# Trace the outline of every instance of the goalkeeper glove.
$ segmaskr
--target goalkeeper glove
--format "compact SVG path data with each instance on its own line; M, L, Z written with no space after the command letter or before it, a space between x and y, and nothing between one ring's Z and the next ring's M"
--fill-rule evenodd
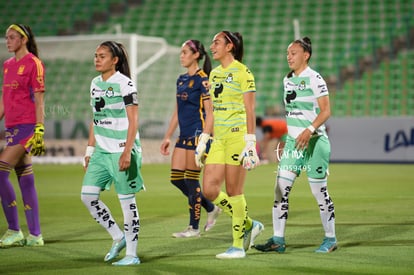
M256 138L255 134L246 134L244 138L246 143L245 147L239 157L239 159L244 169L249 170L251 170L255 168L259 163L259 158L257 154L256 147Z
M83 163L83 167L86 169L89 163L89 160L93 153L94 153L95 149L95 147L94 146L90 146L88 145L86 149L84 158Z
M206 133L202 133L198 138L198 144L195 150L195 162L198 167L202 168L204 165L206 154L205 155L207 144L210 138L210 135Z
M31 155L38 156L44 155L45 151L44 134L45 128L44 130L44 125L41 123L37 123L35 126L34 130L34 134L32 138L29 141L32 147L31 148L31 152L30 150Z

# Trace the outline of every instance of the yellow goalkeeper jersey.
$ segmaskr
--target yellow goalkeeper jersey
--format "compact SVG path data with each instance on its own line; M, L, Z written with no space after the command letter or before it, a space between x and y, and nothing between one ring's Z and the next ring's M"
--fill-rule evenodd
M246 133L246 114L243 96L245 92L256 92L254 76L250 71L247 66L235 60L226 68L224 68L220 65L212 70L210 74L209 79L211 85L210 94L212 98L214 111L214 139L222 139L226 136L231 135L234 133Z

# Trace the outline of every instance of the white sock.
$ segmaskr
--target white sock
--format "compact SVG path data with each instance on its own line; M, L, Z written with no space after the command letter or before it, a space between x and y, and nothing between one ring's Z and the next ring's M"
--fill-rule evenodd
M100 199L99 201L100 188L93 186L83 186L81 193L81 199L87 208L94 219L103 227L104 227L111 236L113 240L119 240L123 238L123 233L113 218L109 209Z
M272 211L273 223L273 231L274 236L280 237L284 237L287 218L288 218L288 196L293 186L293 184L296 178L296 174L292 172L284 170L279 170L276 180L275 187L275 199Z
M331 238L335 237L335 219L334 206L333 202L330 197L327 188L327 177L323 178L325 179L320 179L308 178L309 182L313 195L317 201L320 209L320 215L322 224L325 232L325 236Z
M126 255L136 257L137 255L138 237L140 229L140 222L138 209L135 198L135 194L131 194L125 195L118 194L118 198L119 198L124 218L124 229L126 241Z

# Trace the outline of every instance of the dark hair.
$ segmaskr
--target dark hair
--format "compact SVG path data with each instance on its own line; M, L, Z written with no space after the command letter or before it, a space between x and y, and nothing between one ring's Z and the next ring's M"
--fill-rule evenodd
M263 121L262 117L258 116L256 118L256 126L262 127L261 126L263 122Z
M310 57L309 56L308 63L310 59L312 54L312 46L311 39L308 37L303 37L302 39L298 39L293 42L294 43L298 44L302 47L304 51L309 53Z
M118 61L116 65L115 69L130 78L131 77L129 65L127 52L123 44L115 42L116 41L106 41L102 43L101 43L99 47L104 46L108 48L112 54L113 57L118 57Z
M243 40L242 35L238 32L222 31L223 35L224 34L226 42L228 42L226 44L230 43L233 44L232 53L236 60L242 62L244 50L243 47Z
M292 43L297 44L298 44L303 48L304 52L308 52L309 53L309 57L307 61L308 63L312 55L312 45L311 40L310 38L305 36L306 37L302 37L304 38L294 40ZM287 74L288 79L289 78L292 77L293 73L293 70Z
M203 44L198 40L194 40L190 39L192 40L188 40L185 42L184 43L188 45L191 51L194 53L198 52L199 54L199 58L197 59L198 63L200 61L204 58L203 71L208 75L209 75L212 69L210 58L207 53Z
M263 127L262 130L263 133L272 133L273 131L273 127L271 125L267 125Z
M30 27L31 26L20 24L13 24L7 29L12 29L18 32L21 36L22 37L27 37L28 41L26 45L28 51L37 57L39 57L39 55L36 41L35 40L34 35ZM23 34L24 32L24 36Z

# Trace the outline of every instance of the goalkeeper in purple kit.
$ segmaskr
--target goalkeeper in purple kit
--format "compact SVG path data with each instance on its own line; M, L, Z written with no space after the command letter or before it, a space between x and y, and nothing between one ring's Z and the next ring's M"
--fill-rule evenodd
M38 51L34 36L29 26L18 24L11 24L6 31L6 45L9 52L13 52L14 56L5 61L3 65L3 78L2 97L0 103L0 119L5 118L5 133L6 145L0 156L0 196L4 213L8 224L8 229L0 240L0 247L21 246L44 246L44 241L41 234L39 216L38 198L35 186L31 155L39 156L45 154L44 138L44 94L45 90L44 81L44 65L38 57ZM21 230L18 218L16 195L9 178L10 172L15 169L22 196L29 234L25 239Z

